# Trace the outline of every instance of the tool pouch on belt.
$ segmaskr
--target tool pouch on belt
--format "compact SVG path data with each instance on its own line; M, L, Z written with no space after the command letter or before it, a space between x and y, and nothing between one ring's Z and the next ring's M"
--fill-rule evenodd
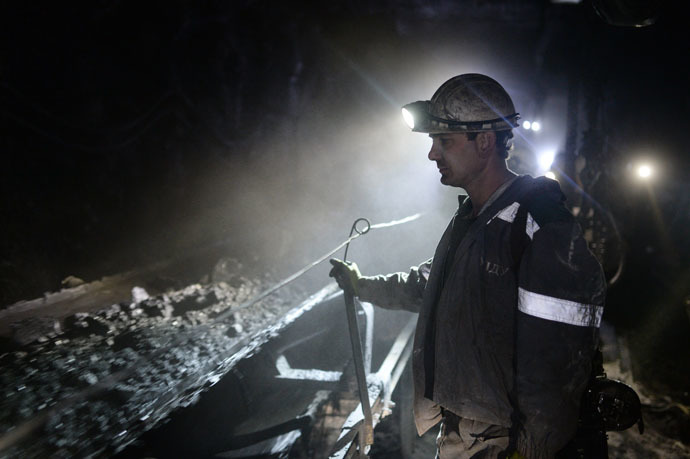
M620 381L607 378L603 370L601 350L597 350L593 363L593 375L582 396L576 436L568 445L555 456L559 459L601 459L608 458L606 432L626 430L636 424L640 433L644 432L644 426L641 411L641 403L638 395L631 387Z
M588 386L583 396L581 410L580 423L592 427L596 426L605 431L620 431L625 430L637 423L639 432L643 434L644 426L641 414L641 405L639 397L631 387L619 381L603 377L595 380Z

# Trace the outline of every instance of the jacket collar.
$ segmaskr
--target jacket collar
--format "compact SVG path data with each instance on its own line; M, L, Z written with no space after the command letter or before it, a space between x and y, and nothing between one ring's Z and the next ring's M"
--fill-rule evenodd
M520 177L516 175L497 188L482 207L476 216L480 215L485 211ZM457 214L459 218L467 218L472 215L473 205L467 194L460 194L458 197L459 206Z
M525 182L527 176L519 176L506 183L494 193L483 207L461 242L454 256L458 259L469 247L476 237L479 232L493 216L502 208L510 204L510 201L515 200L517 191L520 187L520 183ZM468 196L466 197L460 206L457 215L461 218L468 218L471 214L472 206ZM469 214L463 217L468 210L469 208Z

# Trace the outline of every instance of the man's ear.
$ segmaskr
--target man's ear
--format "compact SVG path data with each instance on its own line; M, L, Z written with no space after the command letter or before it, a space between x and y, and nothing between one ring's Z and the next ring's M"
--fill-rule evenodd
M494 153L496 144L496 137L494 132L489 131L477 133L476 142L479 152L484 156L488 156Z

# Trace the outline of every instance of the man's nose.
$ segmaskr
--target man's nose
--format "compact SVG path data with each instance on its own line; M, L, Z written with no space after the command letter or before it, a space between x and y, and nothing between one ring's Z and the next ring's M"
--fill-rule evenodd
M428 154L428 159L432 161L436 161L441 158L440 149L437 141L433 140L430 150Z

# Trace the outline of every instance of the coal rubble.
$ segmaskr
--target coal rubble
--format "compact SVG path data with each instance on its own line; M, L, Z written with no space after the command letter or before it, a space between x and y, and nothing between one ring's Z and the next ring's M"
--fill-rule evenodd
M62 320L33 318L15 326L13 342L2 351L0 381L3 392L0 420L0 457L96 457L112 455L164 420L174 409L192 404L204 390L219 380L232 367L236 352L258 331L271 326L302 298L295 290L285 289L247 308L239 309L221 321L213 321L219 314L250 299L269 286L269 280L235 278L231 285L223 281L205 284L195 284L151 298L142 288L134 288L132 302L115 304L92 313L81 311Z

